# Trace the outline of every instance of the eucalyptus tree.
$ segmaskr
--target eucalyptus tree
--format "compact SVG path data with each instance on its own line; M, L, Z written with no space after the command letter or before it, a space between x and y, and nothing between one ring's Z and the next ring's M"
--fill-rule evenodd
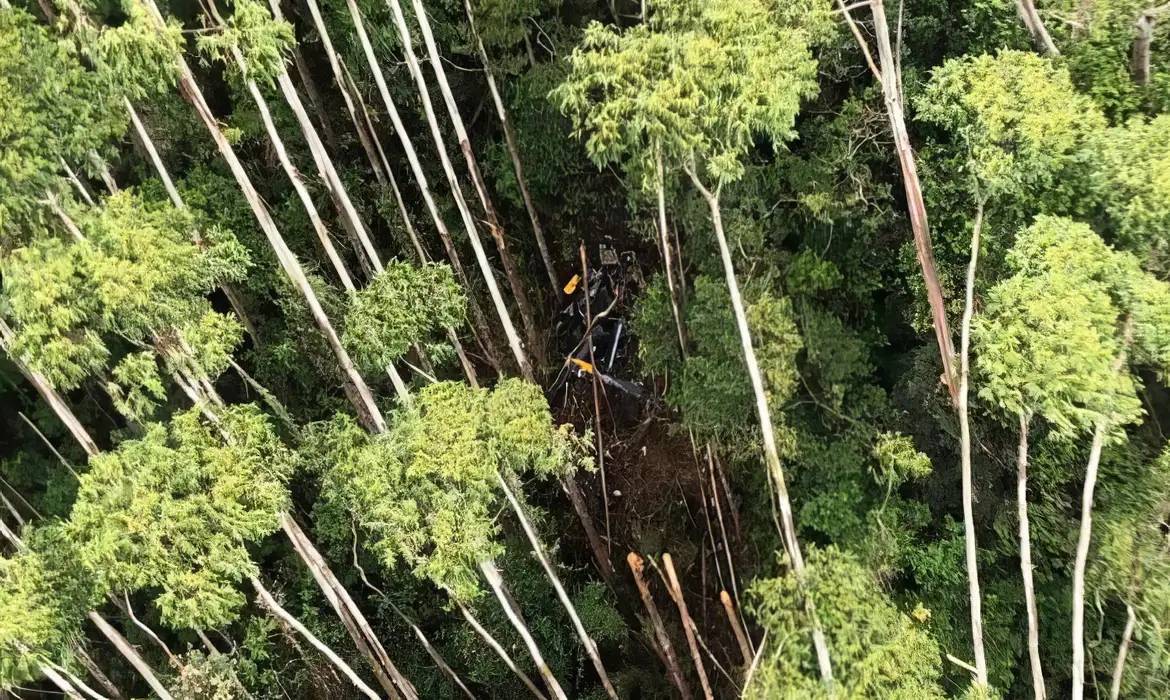
M203 424L195 411L178 414L167 425L151 424L142 438L124 442L116 450L95 456L87 473L82 476L77 498L66 526L90 575L114 592L155 591L154 602L164 623L176 628L200 629L217 628L235 620L245 600L237 585L246 580L256 592L260 605L295 629L370 698L378 697L343 660L282 607L259 579L259 571L247 548L279 529L288 498L286 483L293 463L292 454L275 435L260 412L252 406L242 405L219 410L220 423L213 428Z
M787 5L760 0L749 2L658 2L651 22L619 33L595 23L588 28L581 47L571 56L572 73L555 94L579 131L590 134L585 147L599 165L633 154L644 179L659 157L682 169L708 205L739 334L744 361L753 389L768 475L779 505L781 537L798 580L803 574L804 562L776 441L774 424L722 220L720 197L723 187L743 177L743 160L758 133L768 136L778 146L794 136L793 125L802 100L816 93L816 62L809 47L825 33L829 7L816 2ZM822 681L832 685L832 665L825 635L813 613L812 634Z
M356 369L340 341L340 337L321 305L300 263L289 248L206 100L182 53L174 50L167 56L177 71L180 91L194 109L231 171L268 242L289 279L304 299L314 320L337 360L348 382L355 389L354 407L379 430L385 429L385 421L365 380ZM165 37L168 24L153 0L140 0L145 10L142 30L150 37Z
M974 202L962 321L960 330L959 385L956 407L959 420L966 564L969 586L972 638L975 655L976 683L987 684L986 660L983 648L982 596L980 592L972 484L972 441L969 413L971 326L975 308L977 272L985 217L1002 211L1009 222L1013 211L1035 206L1075 158L1088 138L1104 127L1104 119L1087 98L1076 93L1067 72L1032 54L1004 50L997 55L950 60L938 69L916 103L920 119L940 125L954 136L950 166L961 168L969 182L959 189ZM1038 646L1038 621L1031 577L1026 500L1020 497L1020 549L1029 625L1029 642L1034 694L1042 698L1045 693ZM1026 494L1026 477L1018 477L1018 496Z
M533 367L515 328L490 266L473 217L450 159L426 81L413 47L413 39L399 0L386 0L391 10L403 53L419 94L422 108L441 165L484 280L515 360L522 376L530 381L536 381ZM451 119L455 129L485 210L494 212L477 166L457 108L446 84L433 39L431 36L427 42L431 63L437 73ZM538 340L535 331L535 320L518 272L506 249L496 217L489 214L488 227L496 226L492 233L496 238L512 289L528 330L529 342L533 344ZM429 24L423 24L424 37L429 36ZM418 20L426 23L424 9ZM390 110L388 94L384 96ZM380 92L384 81L379 79Z
M504 592L502 578L494 559L503 552L496 512L506 497L559 596L608 694L614 694L594 641L590 638L544 552L543 547L517 496L516 481L526 473L545 480L584 465L584 441L574 436L569 425L554 427L544 398L535 385L509 378L490 391L442 381L423 388L408 407L403 408L389 433L369 439L353 431L352 424L339 420L326 427L324 442L329 445L322 503L346 510L369 537L367 545L388 569L401 561L417 576L448 592L455 602L463 606L482 595L478 577L485 579L520 636L553 697L567 697L510 597Z

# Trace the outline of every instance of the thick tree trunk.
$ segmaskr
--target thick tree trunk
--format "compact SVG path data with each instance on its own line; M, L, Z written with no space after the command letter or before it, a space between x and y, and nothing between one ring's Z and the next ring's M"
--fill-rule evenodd
M687 335L678 290L674 280L672 246L668 235L665 199L665 175L660 147L656 154L656 181L657 225L659 236L659 242L662 249L666 278L672 313L677 332L681 356L685 359L687 355Z
M1107 419L1102 419L1095 428L1090 450L1082 492L1081 515L1072 582L1072 642L1073 648L1072 671L1072 700L1084 700L1085 663L1084 632L1085 576L1088 555L1091 542L1093 501L1100 459L1106 434L1111 427ZM1128 316L1124 322L1122 348L1112 367L1114 373L1120 372L1127 362L1129 346L1133 336L1133 318Z
M953 363L954 351L944 297L935 264L926 210L914 154L906 126L900 85L901 79L892 51L883 0L872 0L869 4L873 12L875 34L880 63L880 80L902 176L914 238L916 253L926 289L943 371L942 380L948 390L952 402L956 402L958 393ZM868 55L868 48L862 43L863 50Z
M647 613L656 639L657 645L672 681L680 693L682 698L689 698L693 697L683 674L672 644L663 624L662 619L643 575L644 561L639 555L631 551L627 556L627 562Z
M698 630L690 615L677 574L673 565L672 556L668 553L664 553L662 559L669 583L669 592L679 611L685 635L694 666L699 677L705 700L713 700L712 690L697 642Z
M361 652L367 659L379 683L391 698L404 698L408 700L417 700L417 693L412 685L399 671L388 655L369 623L315 546L289 513L282 513L280 517L281 527L339 617Z
M114 646L118 651L135 669L144 679L160 700L173 700L173 696L169 692L146 661L122 635L99 614L91 611L86 616Z
M1039 651L1038 613L1033 580L1027 489L1028 444L1029 418L1021 413L1019 419L1020 433L1017 460L1017 512L1019 524L1020 560L1026 606L1028 626L1028 649L1034 699L1043 700L1046 696L1046 690Z
M313 317L338 361L347 380L353 385L360 400L358 404L371 418L379 430L385 430L386 422L367 385L344 348L336 331L324 311L301 266L285 242L229 142L220 128L183 56L176 56L180 88L186 99L193 105L235 178L276 256L293 284L303 296ZM143 0L160 30L165 23L154 0Z
M1110 692L1110 700L1119 700L1122 682L1127 658L1136 624L1136 613L1132 605L1126 605L1127 617L1113 671Z
M687 168L691 179L708 204L713 225L719 247L726 280L740 339L745 365L752 385L763 442L765 462L779 508L782 529L781 536L790 559L793 571L802 586L805 568L783 470L779 457L770 409L768 405L761 371L754 350L752 338L731 255L722 222L718 190L711 192L701 182L694 171ZM833 680L831 660L827 642L811 601L805 596L804 605L812 623L812 635L821 677L824 685L831 685Z
M1162 5L1149 8L1142 11L1135 22L1134 28L1135 32L1131 52L1131 75L1135 83L1141 86L1149 85L1151 77L1151 48L1154 37L1155 26L1160 16L1170 11L1170 2Z
M467 621L477 633L500 658L510 671L518 677L534 697L540 700L548 700L545 696L527 675L518 667L513 659L494 636L482 626L466 606L456 600L456 604Z
M535 530L503 474L497 472L497 480L516 516L531 546L555 591L563 607L569 616L576 632L599 677L608 696L614 700L617 700L617 694L611 683L601 659L596 642L590 637L573 604L544 552L544 548Z
M525 207L532 225L534 237L536 242L555 297L559 300L562 295L561 286L556 275L555 268L539 217L525 177L516 138L493 73L490 60L475 25L474 13L469 0L463 0L472 37L476 44L485 72L485 76L494 105L504 133L505 142Z
M392 12L407 63L416 83L424 112L439 159L491 298L522 377L535 383L535 375L499 289L462 190L447 151L427 86L413 48L413 40L398 0L386 0ZM391 111L392 102L381 78L380 68L375 77L397 131L404 142L409 142L396 110ZM375 62L370 48L369 53L371 62ZM355 0L347 0L347 4L353 5ZM363 46L368 46L368 42L363 39Z
M109 696L115 700L123 700L124 695L121 691L112 681L97 665L84 649L78 648L74 652L77 659L90 675L103 689Z
M375 691L367 685L345 661L311 632L294 616L282 607L257 578L253 577L249 580L258 595L260 604L276 617L299 633L307 641L327 658L331 664L343 673L353 684L360 691L371 700L381 700Z
M960 443L961 473L965 542L965 555L969 593L970 621L977 685L985 689L988 684L987 668L984 648L981 597L978 575L976 535L973 510L972 461L972 440L970 432L969 407L969 356L970 330L974 309L974 286L978 261L984 204L980 199L978 206L971 239L970 256L966 279L964 312L962 317L961 334L959 392L956 406L960 425Z
M545 661L534 638L514 607L509 595L504 591L502 578L494 562L490 560L482 560L479 565L481 571L488 582L510 622L522 639L527 649L552 696L558 700L567 700L567 696Z
M79 700L85 700L85 698L64 676L55 669L49 663L41 662L39 665L39 669L44 676L67 697Z
M1049 56L1056 56L1060 54L1034 4L1034 0L1016 0L1017 11L1020 17L1038 49Z
M477 193L491 235L495 242L497 250L526 331L529 352L535 353L538 360L543 356L540 331L534 309L528 297L520 271L507 244L504 228L486 185L457 104L452 93L438 48L434 38L426 10L420 0L411 0L416 20L420 28L430 64L453 127L470 176ZM415 77L421 89L425 84L420 67L413 57L413 47L407 47L408 65L418 71ZM401 11L401 0L388 0L393 6L397 6L396 17Z

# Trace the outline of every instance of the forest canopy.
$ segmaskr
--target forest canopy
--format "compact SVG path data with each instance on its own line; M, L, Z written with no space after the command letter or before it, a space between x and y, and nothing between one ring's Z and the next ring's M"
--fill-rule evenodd
M1170 5L1140 0L861 0L0 0L0 698L215 700L487 698L1170 698L1170 260Z

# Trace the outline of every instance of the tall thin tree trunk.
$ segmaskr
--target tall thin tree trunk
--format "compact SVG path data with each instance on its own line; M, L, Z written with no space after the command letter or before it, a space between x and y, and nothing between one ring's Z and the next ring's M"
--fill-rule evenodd
M965 541L965 555L969 593L970 621L977 685L985 689L988 684L987 668L984 648L981 597L978 575L976 535L973 508L972 461L972 440L970 432L969 407L969 356L970 330L974 309L974 287L977 268L984 209L984 201L979 199L971 240L970 257L966 279L964 312L962 317L960 357L960 378L958 401L956 405L960 427L960 444L961 472Z
M1149 85L1151 77L1151 48L1154 37L1155 26L1160 16L1170 11L1170 2L1165 4L1148 8L1142 11L1135 22L1134 29L1135 33L1131 51L1131 75L1135 83L1141 86Z
M305 59L299 41L294 41L292 51L295 70L301 84L304 88L310 105L316 115L320 130L333 153L341 153L341 147L329 118L323 107L323 99L310 68ZM274 2L269 4L274 12L274 16L279 20L283 18L279 10L279 2Z
M15 337L13 331L4 320L0 318L0 346L41 396L88 456L92 457L99 452L96 443L72 411L46 377L33 369L13 353L12 346Z
M39 669L42 674L67 697L79 700L85 700L84 696L60 673L48 663L40 662Z
M696 187L707 202L720 251L722 263L736 321L746 368L752 385L763 442L765 459L771 483L776 492L776 499L779 506L782 532L780 533L791 561L793 571L803 588L805 566L798 540L794 517L783 470L779 457L770 409L768 405L761 371L755 353L749 326L722 220L718 188L714 193L707 189L698 178L696 173L688 167L687 171ZM832 666L827 641L811 600L804 595L804 605L812 623L812 634L821 678L824 684L831 685L833 681Z
M466 620L479 635L500 658L504 663L522 682L534 697L540 700L547 700L546 696L542 693L528 676L518 667L513 659L494 636L479 622L465 605L456 600L455 602Z
M1017 11L1037 48L1049 56L1056 56L1060 54L1035 6L1034 0L1016 0Z
M314 319L338 361L347 380L354 388L359 399L355 405L367 414L380 431L385 431L385 420L367 385L344 348L336 331L324 311L301 266L285 242L229 142L220 128L183 56L175 56L181 91L197 112L234 176L284 270L293 284L303 296ZM166 23L154 0L143 0L160 31Z
M880 64L880 80L896 151L900 164L917 257L927 292L943 372L942 379L953 402L957 401L958 393L953 361L955 354L947 315L945 301L934 258L926 209L913 151L906 126L900 84L900 76L892 51L883 0L872 0L869 4L873 13L875 34ZM862 43L863 50L868 57L868 48Z
M744 663L745 667L751 664L752 660L752 653L748 638L739 619L737 612L731 597L726 590L720 591L720 600L725 611L726 616L736 638Z
M1028 635L1027 639L1034 699L1043 700L1046 696L1046 690L1039 650L1039 631L1038 614L1033 579L1027 489L1028 444L1029 418L1022 412L1019 416L1020 433L1017 460L1017 512L1019 524L1020 561L1026 605L1028 628Z
M561 478L561 484L582 526L600 572L606 583L613 589L615 585L614 569L607 548L602 542L579 485L573 475L569 474Z
M667 230L667 223L665 199L665 176L661 148L657 146L656 153L656 181L657 223L660 245L662 249L669 297L673 316L677 332L681 356L685 359L687 355L687 334L678 291L674 278L674 267L671 243Z
M1091 542L1093 501L1101 455L1106 434L1111 427L1107 419L1101 419L1095 428L1088 460L1082 494L1081 513L1072 584L1072 644L1073 648L1072 671L1072 700L1084 700L1085 663L1084 636L1085 575L1089 550ZM1122 350L1113 365L1113 373L1121 371L1127 361L1129 348L1133 334L1133 317L1127 317L1124 323Z
M287 512L280 515L281 527L331 605L339 616L353 640L366 658L380 684L390 697L417 700L417 694L413 686L400 672L390 658L368 622L347 591L337 578L320 553L292 516Z
M109 696L115 700L123 700L124 695L121 691L104 672L100 669L87 652L84 649L78 648L74 650L77 659L90 675L97 682Z
M169 692L146 661L123 636L98 613L92 611L87 613L87 617L127 660L144 679L160 700L173 700L173 696Z
M295 617L280 605L264 585L256 577L251 577L250 582L257 593L262 606L272 613L276 617L299 633L311 645L324 655L330 663L344 674L353 684L360 691L371 700L381 700L376 692L365 683L348 664L329 647L318 638Z
M539 360L543 355L540 335L535 312L527 293L520 271L507 244L504 228L488 190L458 107L448 81L442 58L436 44L426 10L420 0L411 0L416 20L420 28L430 64L453 127L470 176L485 216L487 225L496 247L526 332L529 352L534 353ZM421 73L421 68L413 57L413 47L406 45L408 64L418 71L415 77L421 91L425 81ZM387 0L395 10L396 17L401 15L401 0ZM424 94L424 99L429 100L429 96Z
M1119 700L1121 687L1127 658L1136 624L1136 613L1132 605L1126 604L1127 617L1113 671L1110 692L1110 700Z
M255 81L248 77L248 68L241 53L238 48L232 47L231 52L237 67L245 78L245 84L258 109L266 132L273 146L281 166L293 187L325 253L344 288L351 292L356 289L353 279L333 244L331 237L301 176L289 157L282 138L274 123L265 98ZM282 78L287 79L287 72L282 71ZM375 269L380 269L380 265L375 265ZM312 142L309 149L314 150Z
M503 582L500 574L494 562L486 559L479 563L480 569L496 596L509 621L520 636L552 696L558 700L567 700L567 696L544 659L536 642L503 588Z
M500 291L457 177L447 151L428 88L413 50L413 40L398 0L387 0L393 15L407 63L416 83L424 112L441 164L489 293L522 377L535 383L534 373ZM391 110L392 103L379 69L375 77L399 136L405 142L409 142L396 109ZM352 6L356 17L355 0L347 0L347 4ZM376 62L370 46L368 52L372 63ZM363 47L368 47L368 41L363 39Z
M347 4L358 38L380 94L405 153L429 214L435 226L456 276L466 289L471 290L469 282L446 225L442 220L417 154L391 97L384 76L365 29L364 20L355 2L347 0ZM469 304L472 314L472 325L482 340L489 363L498 370L498 362L490 348L490 336L483 313L476 301L469 295ZM315 0L306 0L319 34L324 38L327 34L327 29ZM344 83L344 68L328 44L327 51L336 70L339 84ZM375 136L371 128L371 137Z
M497 471L497 480L516 516L533 550L571 620L577 635L586 651L609 698L617 700L617 696L600 657L596 642L590 637L573 604L544 552L544 548L535 530L504 476Z
M474 13L469 0L464 0L464 6L468 18L470 31L475 42L485 71L485 76L494 105L503 130L506 145L520 192L533 229L533 233L554 295L558 300L562 295L561 286L556 275L555 268L539 217L525 177L517 141L496 81L488 54L475 25Z

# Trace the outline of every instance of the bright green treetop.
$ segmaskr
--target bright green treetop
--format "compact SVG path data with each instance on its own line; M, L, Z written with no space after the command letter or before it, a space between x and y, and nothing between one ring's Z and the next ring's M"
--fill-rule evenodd
M82 625L85 615L97 596L91 577L78 567L74 558L76 552L65 539L60 525L52 524L24 533L27 549L0 560L0 688L11 689L41 677L40 665L47 663L64 664L72 655L72 646L82 638Z
M217 230L206 231L202 246L190 242L191 215L164 203L149 202L127 189L110 197L102 208L77 219L86 240L74 243L45 237L17 250L3 262L4 298L17 335L13 350L60 388L71 388L105 365L109 353L102 337L112 333L140 343L148 342L153 335L175 327L198 326L209 307L204 295L223 282L241 278L248 264L247 252L233 238Z
M117 108L95 72L84 69L65 41L55 38L48 27L39 24L23 10L9 9L0 12L0 250L13 248L25 241L29 232L25 223L46 221L44 201L47 191L58 189L62 158L73 167L88 166L90 151L104 152L110 142L120 136L125 127L124 111Z
M562 474L586 462L582 441L566 426L555 426L539 387L509 378L490 391L447 381L420 390L411 407L403 409L388 434L367 438L350 420L332 424L322 438L332 445L334 467L326 475L325 498L344 505L370 537L368 545L387 568L402 560L418 576L450 589L460 599L474 598L479 592L477 563L502 552L496 516L503 505L496 474L510 477L531 474L541 478Z
M1170 262L1170 147L1170 115L1163 115L1149 121L1135 119L1124 125L1106 130L1095 144L1091 152L1094 163L1093 184L1116 237L1116 244L1141 256L1149 269L1163 271Z
M233 48L239 49L247 68L246 78L263 85L272 85L283 70L295 40L294 28L287 21L275 19L266 5L254 0L238 0L233 3L233 11L219 31L203 34L197 40L198 49L203 53L226 63L231 73L238 74L237 66L231 54Z
M802 100L816 93L816 64L809 47L825 30L828 5L820 2L780 3L773 0L668 0L656 3L649 22L621 31L596 23L587 27L583 41L570 58L571 74L551 95L573 122L578 134L587 134L586 150L597 165L618 161L642 177L643 187L651 188L659 148L669 164L692 163L705 168L716 182L734 181L743 175L742 159L757 134L765 134L779 144L794 137L794 121Z
M1049 184L1087 138L1105 127L1105 120L1091 100L1077 93L1065 69L1033 53L1007 50L995 54L952 59L933 71L931 81L916 101L919 118L941 126L953 134L971 177L982 196L1014 195L1024 188L1043 188Z
M1068 438L1089 431L1104 418L1116 427L1136 421L1143 413L1136 392L1136 379L1130 372L1114 370L1118 359L1124 351L1138 364L1164 369L1168 344L1166 315L1170 310L1170 288L1140 270L1134 257L1111 250L1087 225L1056 217L1042 216L1020 234L1007 260L1015 274L989 290L985 312L976 319L975 332L978 367L985 377L980 395L1010 414L1041 415L1058 433ZM1124 336L1127 317L1132 319L1132 343L1127 345Z
M758 668L744 694L745 698L791 699L853 697L922 700L945 697L938 683L941 673L941 650L919 622L896 608L871 574L851 555L834 548L811 548L802 585L790 574L774 579L759 579L752 584L748 606L759 624L767 631L769 640ZM807 634L810 622L802 600L806 595L812 600L834 656L834 687L828 690L816 674L816 665L809 645L786 643Z
M253 405L237 405L222 410L220 427L205 425L194 410L175 416L169 424L150 424L143 438L125 442L116 450L94 457L81 481L68 529L78 544L85 567L114 591L158 590L156 602L163 620L173 627L215 628L232 620L245 599L236 587L239 580L257 572L247 548L278 528L278 515L287 507L286 481L291 472L292 454L274 433L267 419Z
M446 328L462 325L467 301L449 266L441 264L412 265L401 261L391 261L364 288L351 294L345 321L343 341L360 363L371 368L381 369L404 355L413 343L427 341Z

